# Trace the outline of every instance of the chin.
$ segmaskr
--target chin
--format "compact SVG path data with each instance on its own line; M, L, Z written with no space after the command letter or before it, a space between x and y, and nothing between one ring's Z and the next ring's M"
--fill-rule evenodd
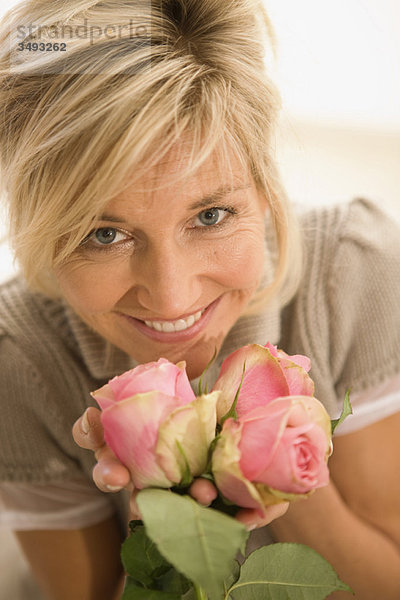
M190 380L197 378L202 374L212 359L214 355L217 356L221 347L223 339L219 340L213 339L212 342L205 343L199 347L193 348L180 358L179 360L184 360L186 363L186 371ZM174 360L173 362L178 362L178 360Z
M204 368L198 367L191 367L188 365L186 365L186 370L189 380L191 380L195 379L201 375L205 369L207 365L207 363L205 363Z

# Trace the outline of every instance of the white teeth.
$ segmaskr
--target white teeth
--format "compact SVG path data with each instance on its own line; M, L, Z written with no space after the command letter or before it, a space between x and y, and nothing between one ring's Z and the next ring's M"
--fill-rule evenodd
M183 319L181 319L175 322L175 331L181 331L187 328L187 324L185 320Z
M156 331L168 333L173 332L182 331L192 326L196 322L200 319L204 311L199 311L194 314L184 319L179 319L175 321L144 321L146 325L150 328L155 329Z
M186 322L188 327L192 326L195 322L195 318L192 314L191 317L190 315Z

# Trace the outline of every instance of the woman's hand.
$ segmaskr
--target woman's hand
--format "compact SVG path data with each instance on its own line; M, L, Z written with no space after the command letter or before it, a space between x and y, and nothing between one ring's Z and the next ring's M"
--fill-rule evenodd
M272 506L266 507L264 517L262 518L258 515L257 511L252 509L241 509L236 513L235 518L241 522L250 530L264 526L268 524L273 520L285 514L289 506L289 502L283 502ZM217 496L217 489L208 479L197 478L190 487L190 492L191 496L204 506L208 506Z
M131 492L130 508L131 512L131 519L141 519L135 499L137 492L134 488L129 471L117 458L104 441L104 433L101 421L101 411L94 407L89 407L82 416L75 423L72 431L75 442L81 447L93 451L98 462L93 471L93 479L97 487L104 492L117 492L124 488ZM288 509L289 503L285 502L266 508L265 516L261 518L254 509L240 509L235 517L250 530L266 525L275 519L283 515ZM208 506L218 495L216 487L209 480L197 478L189 488L190 495L203 506Z
M72 430L73 437L76 443L81 447L93 451L95 455L97 462L93 470L93 478L94 482L99 489L104 492L117 492L122 489L126 489L131 492L130 507L130 519L140 519L140 517L135 499L137 492L134 488L129 471L118 459L112 451L106 444L104 438L104 431L101 422L101 411L94 407L89 407L75 423Z

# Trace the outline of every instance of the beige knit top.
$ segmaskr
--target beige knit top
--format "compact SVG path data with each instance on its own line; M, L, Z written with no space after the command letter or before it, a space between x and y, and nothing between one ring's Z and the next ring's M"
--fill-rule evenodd
M357 394L400 375L400 227L369 201L358 199L346 204L309 210L301 214L304 238L305 266L302 283L294 299L281 311L275 306L256 316L241 318L227 336L210 377L215 377L223 358L235 349L247 343L274 343L290 354L305 354L312 359L311 373L316 385L315 395L333 416L337 415L347 387ZM84 474L90 481L94 460L93 454L76 446L71 435L72 425L88 405L95 405L88 392L101 386L111 377L133 367L136 363L119 349L112 347L83 323L63 301L55 301L29 291L18 277L0 287L0 400L1 406L0 481L41 483L72 480ZM382 418L377 406L375 420Z

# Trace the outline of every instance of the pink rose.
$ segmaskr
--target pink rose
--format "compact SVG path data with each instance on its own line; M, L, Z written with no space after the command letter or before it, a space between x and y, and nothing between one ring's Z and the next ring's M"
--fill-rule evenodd
M307 495L317 488L327 485L329 478L327 463L331 450L331 428L330 419L322 404L315 397L303 396L292 396L275 399L265 406L255 408L237 420L228 419L224 424L212 457L212 469L217 487L226 498L240 507L256 508L262 516L265 506Z
M186 365L184 361L176 364L176 365L161 357L157 362L151 362L140 365L112 379L105 385L101 388L95 391L92 395L103 410L115 403L137 394L156 390L170 396L176 396L182 399L183 403L192 401L195 397L185 370Z
M276 398L294 395L314 396L314 383L307 373L310 368L310 361L307 357L299 355L290 356L267 342L266 346L255 344L247 345L232 353L223 361L220 373L213 389L221 391L217 406L217 417L219 422L228 411L232 405L243 375L243 368L245 364L245 372L236 407L238 418L260 406L264 406Z
M141 365L113 379L107 384L92 394L102 409L101 419L104 429L105 441L122 463L129 468L135 486L139 489L152 486L167 487L189 481L193 476L200 475L204 470L207 463L209 446L215 435L216 421L216 404L219 393L212 393L196 398L190 386L183 361L175 365L162 358L155 362Z

